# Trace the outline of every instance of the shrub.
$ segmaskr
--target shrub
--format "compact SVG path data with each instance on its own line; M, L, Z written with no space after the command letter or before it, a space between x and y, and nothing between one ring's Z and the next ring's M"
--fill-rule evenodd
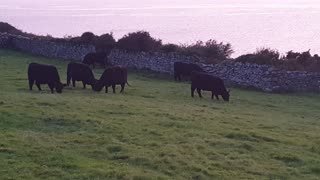
M279 52L275 50L267 48L258 49L255 53L251 54L242 55L236 58L235 60L236 62L249 63L262 64L271 65L278 68L288 70L308 71L315 72L320 72L320 59L318 55L316 53L313 57L310 53L310 50L301 53L292 51L287 52L285 56L281 57L280 56Z
M287 54L282 60L283 63L282 63L281 67L290 70L299 70L316 72L320 72L320 59L318 55L316 53L313 57L310 53L310 50L303 52L302 53L290 51ZM294 55L294 56L292 55L293 53Z
M232 53L234 52L232 49L231 44L227 43L228 44L223 44L222 42L218 43L214 40L211 39L206 42L200 41L199 41L194 44L188 45L181 45L181 52L187 55L193 55L200 56L206 58L206 62L209 63L215 63L220 62L229 58Z
M279 62L280 54L277 50L272 49L268 48L261 48L256 50L256 52L252 54L248 54L242 55L235 59L236 62L248 63L261 64L274 65Z
M298 52L293 52L292 50L288 52L287 53L286 58L289 59L295 59L301 54Z
M298 62L303 65L307 65L307 64L311 63L312 59L312 57L310 53L310 50L309 50L305 52L302 52L297 58Z
M94 33L90 32L85 32L81 35L80 40L81 42L89 44L94 44L96 39L96 37Z
M159 50L162 44L161 40L156 39L152 37L151 37L149 33L144 31L140 31L136 32L130 33L118 40L117 45L118 48L130 51L139 51L148 52L155 51Z
M172 44L167 44L163 45L160 49L160 51L165 53L178 52L180 48L178 45Z
M109 52L115 47L116 43L116 42L114 38L112 33L108 34L108 33L104 34L103 34L96 38L95 45L96 51L103 52L111 53Z

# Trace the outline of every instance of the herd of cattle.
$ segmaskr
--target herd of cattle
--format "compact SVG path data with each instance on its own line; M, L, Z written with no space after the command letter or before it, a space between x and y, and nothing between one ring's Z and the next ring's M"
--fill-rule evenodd
M41 90L40 84L48 84L52 94L55 88L57 93L62 93L62 89L66 86L70 86L71 80L74 88L76 81L82 81L83 88L86 88L86 85L90 85L94 91L101 91L105 86L105 92L108 93L108 87L111 86L115 94L115 85L121 85L121 92L123 92L126 84L128 84L127 79L127 69L121 66L111 66L106 68L99 79L95 78L90 65L94 67L94 63L98 63L104 67L108 64L106 58L103 54L95 53L88 53L85 57L82 63L74 62L69 62L67 69L67 84L62 84L56 66L34 63L30 63L28 69L29 90L32 90L33 84L36 84L40 92ZM218 101L220 94L224 101L229 101L229 91L225 87L223 80L205 72L196 64L191 63L175 62L174 65L174 79L180 81L182 77L190 77L191 81L191 96L194 97L194 91L197 90L199 97L202 97L201 90L211 91L212 95L212 100L215 96Z

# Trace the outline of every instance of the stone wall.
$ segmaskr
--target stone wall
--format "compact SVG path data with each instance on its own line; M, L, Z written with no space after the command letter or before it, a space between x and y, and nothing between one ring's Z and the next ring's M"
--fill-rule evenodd
M10 42L9 44L9 38L8 34L4 33L0 33L0 48L5 48L9 47Z
M252 88L268 92L301 92L305 91L312 92L320 92L320 73L315 73L299 71L291 71L279 70L267 65L263 65L236 63L231 61L213 65L198 63L205 71L223 79L229 84L242 87ZM142 69L149 69L157 72L173 74L173 65L175 61L190 62L201 62L201 60L195 57L191 57L174 54L152 53L130 53L117 50L113 50L109 57L110 62L115 65L123 65L129 68Z
M58 58L72 60L81 61L86 54L90 52L94 52L95 50L94 46L90 45L81 45L69 43L59 42L54 42L43 40L28 38L20 36L7 34L3 33L4 34L0 34L0 47L7 48L12 48L20 51L29 53L37 55L40 55L52 58Z
M109 56L109 60L111 64L118 65L123 65L129 68L142 69L148 69L156 72L173 74L173 66L174 62L178 61L189 62L196 62L200 60L195 57L178 55L174 53L131 53L118 50L113 50Z
M225 80L229 83L239 86L246 87L250 87L268 92L301 92L305 91L312 92L320 92L320 73L316 73L300 71L289 71L276 69L270 66L265 65L247 64L229 62L225 62L217 65L206 65L202 64L203 68L208 72L213 74Z
M291 71L279 70L267 65L246 64L229 62L212 65L197 63L206 71L225 80L227 84L231 84L237 86L254 88L260 90L268 92L300 92L304 91L315 92L320 92L320 73L315 73L296 71ZM25 52L49 57L81 61L87 53L95 51L93 46L85 45L78 45L66 43L62 43L26 38L24 37L0 33L0 48L13 48ZM162 73L173 74L173 64L178 61L187 62L203 62L197 57L184 56L172 53L167 54L161 53L133 53L117 50L113 50L109 56L110 63L116 65L122 65L130 68L134 68L139 70L146 69Z

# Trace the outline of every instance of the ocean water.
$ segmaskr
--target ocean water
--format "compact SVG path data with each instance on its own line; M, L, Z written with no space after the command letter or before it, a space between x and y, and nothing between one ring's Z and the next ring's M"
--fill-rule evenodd
M259 47L269 47L277 49L282 53L292 50L303 51L310 49L312 53L320 53L320 0L314 0L119 0L115 1L107 0L17 0L0 0L0 21L5 21L25 31L43 35L49 34L58 37L69 35L80 35L85 31L91 31L97 34L112 32L117 39L129 32L144 30L150 32L152 36L162 39L164 43L192 43L198 40L204 41L211 39L231 43L235 51L234 56L255 51Z

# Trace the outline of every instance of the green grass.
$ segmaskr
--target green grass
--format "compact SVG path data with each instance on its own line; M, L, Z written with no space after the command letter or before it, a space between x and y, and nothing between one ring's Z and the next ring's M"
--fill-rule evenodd
M205 93L203 99L190 97L190 85L186 83L177 83L163 75L129 72L129 82L132 87L126 87L125 94L119 94L119 87L116 94L100 92L94 92L89 88L83 91L81 83L77 83L77 87L65 89L62 94L51 94L47 86L43 86L43 92L38 92L36 87L29 92L26 71L29 62L39 62L57 65L63 82L66 82L66 69L67 61L43 58L6 50L0 50L0 179L157 179L320 179L320 94L293 94L283 95L241 90L232 88L231 93L231 101L227 103L210 99L210 93ZM98 78L101 73L101 69L95 72Z

